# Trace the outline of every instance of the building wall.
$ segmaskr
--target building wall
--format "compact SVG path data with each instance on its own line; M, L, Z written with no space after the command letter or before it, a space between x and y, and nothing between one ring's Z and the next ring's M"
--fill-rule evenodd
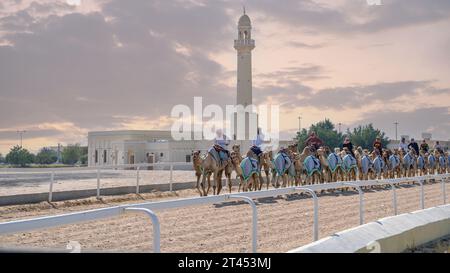
M170 136L170 131L115 131L110 132L97 132L89 133L88 138L88 166L94 166L148 163L152 158L154 163L161 162L191 162L191 156L193 151L200 151L204 153L211 147L213 142L208 140L177 141L173 141ZM231 141L230 147L235 144L241 145L241 153L244 154L250 148L250 141ZM286 146L292 141L280 141L280 146ZM95 159L97 150L97 162Z

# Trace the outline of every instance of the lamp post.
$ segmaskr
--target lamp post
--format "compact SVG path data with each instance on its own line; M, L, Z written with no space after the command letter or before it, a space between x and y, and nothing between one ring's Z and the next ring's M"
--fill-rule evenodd
M19 134L20 138L20 148L22 148L23 136L23 135L26 131L25 130L19 131L18 129L17 133Z
M299 121L299 132L301 132L301 121L302 117L300 116L298 117Z
M396 142L398 139L397 135L398 129L398 124L400 123L396 122L394 123L395 127L395 136Z

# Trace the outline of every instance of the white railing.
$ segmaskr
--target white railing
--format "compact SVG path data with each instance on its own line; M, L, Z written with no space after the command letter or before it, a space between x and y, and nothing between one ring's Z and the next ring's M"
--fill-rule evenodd
M143 168L152 167L169 167L169 189L171 193L173 190L173 175L174 167L179 166L191 166L192 168L192 163L186 162L160 162L158 163L149 163L129 164L113 165L109 165L86 167L76 167L60 168L48 170L44 169L46 168L36 170L32 169L31 171L22 172L17 172L17 169L9 170L8 169L0 170L0 174L5 173L11 174L12 173L29 174L34 173L45 174L49 174L49 182L48 201L51 202L53 201L53 197L55 178L55 174L60 174L77 172L90 171L95 171L97 183L96 184L96 196L99 200L101 196L101 171L104 170L128 169L132 170L135 169L136 173L136 194L140 194L140 172Z
M226 202L234 199L238 199L248 202L252 207L252 251L257 252L257 208L253 200L259 198L273 197L281 195L291 194L302 191L310 194L314 200L314 207L313 240L315 241L319 239L318 202L318 198L315 192L326 190L353 187L358 190L360 202L359 203L360 225L364 224L364 194L362 187L382 185L390 185L393 193L392 205L394 210L394 214L397 215L397 198L395 185L406 182L414 182L419 184L421 188L420 195L421 200L420 208L425 209L423 181L432 179L436 180L440 179L442 184L442 195L443 204L446 204L446 195L445 186L446 180L450 178L450 174L441 174L439 175L431 175L416 177L376 180L345 182L337 182L297 187L292 187L251 192L245 192L234 194L225 194L221 195L181 199L165 201L125 205L79 212L53 216L44 217L0 223L0 235L11 233L32 231L32 230L55 227L62 225L71 224L116 216L129 211L141 211L147 213L151 218L153 226L153 246L154 252L159 252L160 248L160 227L158 218L154 212L155 210L166 209L172 209L198 205L203 205Z

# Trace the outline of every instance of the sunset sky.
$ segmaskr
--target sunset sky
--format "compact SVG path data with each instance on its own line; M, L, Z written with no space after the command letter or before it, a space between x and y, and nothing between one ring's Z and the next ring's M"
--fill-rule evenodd
M170 129L170 110L176 104L193 105L193 96L203 96L205 103L232 104L236 101L236 53L232 42L237 36L236 26L244 4L252 22L256 47L253 53L253 95L255 103L280 103L282 139L292 138L298 128L298 117L301 113L303 127L328 117L344 129L371 122L394 139L396 130L392 122L399 121L399 133L418 138L423 131L432 133L434 139L450 140L450 0L381 0L382 5L368 5L366 0L280 0L223 1L219 0L67 0L55 1L1 0L0 5L0 153L6 154L10 147L18 143L17 130L25 130L24 146L34 152L44 146L72 143L86 144L88 131L130 129Z

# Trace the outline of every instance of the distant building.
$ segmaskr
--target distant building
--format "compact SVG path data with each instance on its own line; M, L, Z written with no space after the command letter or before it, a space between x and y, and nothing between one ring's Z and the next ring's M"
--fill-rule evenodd
M193 151L199 151L206 152L212 145L212 140L188 140L176 141L172 139L170 131L150 130L129 130L125 131L113 131L89 132L88 137L88 166L114 165L146 163L171 162L192 162L191 156ZM250 141L236 141L232 140L230 145L237 144L241 145L241 152L244 153L250 148ZM286 145L293 141L280 141L280 145Z
M432 138L432 134L430 133L422 133L422 139L429 140L433 139Z

